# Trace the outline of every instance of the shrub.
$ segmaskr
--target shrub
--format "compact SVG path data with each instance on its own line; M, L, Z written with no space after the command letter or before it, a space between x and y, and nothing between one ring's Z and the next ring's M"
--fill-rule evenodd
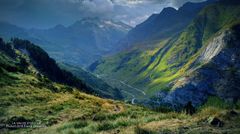
M227 109L231 107L233 107L231 106L233 105L228 102L226 102L222 99L218 97L212 96L213 97L209 97L207 101L204 105L199 108L199 109L203 109L209 107L213 107L223 109Z
M175 133L168 129L164 129L160 131L160 134L172 134Z
M46 125L49 126L51 126L58 123L57 119L55 118L51 118L47 121Z
M161 106L153 108L154 111L164 113L172 112L173 110L170 108L166 106Z
M107 115L103 114L96 114L95 116L94 114L93 121L102 121L107 119Z
M151 131L140 127L138 126L136 126L134 131L135 133L136 134L153 134L155 133Z
M7 123L20 122L30 122L33 120L29 119L28 119L22 116L13 116L15 117L11 117L7 122Z
M117 122L116 125L117 127L122 126L124 126L125 127L129 125L131 123L127 120L121 120Z
M88 124L88 122L86 121L78 121L72 126L76 129L86 127Z
M115 128L113 124L114 123L107 122L103 122L99 124L98 123L97 130L99 131L103 131L113 129Z

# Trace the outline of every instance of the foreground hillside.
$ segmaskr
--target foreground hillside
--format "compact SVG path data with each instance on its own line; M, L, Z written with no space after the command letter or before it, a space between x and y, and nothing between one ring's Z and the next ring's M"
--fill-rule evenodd
M186 115L182 112L178 113L169 111L168 109L159 107L152 111L145 108L124 103L123 102L104 99L83 93L83 89L77 89L58 82L54 82L34 66L29 58L27 51L25 51L13 48L12 43L5 43L1 40L0 47L0 113L0 133L14 133L18 134L25 133L63 133L72 134L115 133L132 134L130 133L142 134L146 133L150 134L155 133L208 133L239 133L240 111L240 103L233 105L229 104L216 97L211 97L205 105L198 109L196 114L192 116ZM232 112L231 108L236 108Z
M43 75L40 74L42 74L51 81L60 83L79 88L84 92L94 94L103 97L108 98L121 99L122 97L117 88L114 89L105 83L103 81L101 84L99 79L94 79L94 82L90 82L84 78L80 77L81 78L77 78L71 74L71 73L60 68L53 59L49 57L47 53L39 47L26 40L17 39L13 39L8 43L4 43L2 39L1 38L0 42L4 51L9 52L7 53L11 58L15 59L11 62L15 63L17 61L13 61L18 59L22 68L20 68L23 72L27 71L29 63L30 64L35 68L38 69L32 72L36 73L39 77ZM16 70L19 68L14 66L10 66L10 70ZM16 51L22 54L18 55L15 51ZM9 69L9 66L4 67L8 69ZM87 74L88 73L83 71L83 73Z
M204 8L198 13L187 27L183 29L180 33L164 38L161 37L159 41L154 43L147 40L144 44L132 44L133 46L128 51L124 51L114 56L104 58L93 64L89 67L89 69L103 78L110 84L118 87L118 83L116 82L109 81L109 79L116 79L132 86L134 89L128 89L125 91L129 92L142 103L153 103L157 105L165 104L174 107L181 107L189 101L193 101L194 105L198 105L205 102L208 96L216 95L226 99L233 99L238 100L240 91L236 81L239 81L239 39L240 5L239 1L231 0L221 0L217 2L209 5ZM174 27L176 25L170 25L169 23L168 28ZM132 98L132 96L124 93L125 96ZM155 22L156 26L159 22ZM234 80L230 79L234 76ZM139 90L143 92L142 94Z

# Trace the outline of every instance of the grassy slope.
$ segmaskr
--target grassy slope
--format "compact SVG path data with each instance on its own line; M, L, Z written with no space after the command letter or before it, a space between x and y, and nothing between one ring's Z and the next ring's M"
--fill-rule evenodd
M84 75L79 78L78 78L68 71L65 70L60 68L53 59L49 57L47 53L39 47L26 40L17 39L13 39L10 43L12 43L15 49L17 49L21 51L27 55L26 57L29 57L30 62L39 70L35 73L39 72L38 71L43 74L52 81L64 84L78 88L87 93L94 94L98 95L102 97L107 98L122 99L121 93L120 93L118 89L114 89L103 83L103 81L101 84L100 80L93 77L82 71L82 75ZM81 77L85 77L86 79L81 78Z
M207 104L200 109L197 114L192 117L181 113L171 112L163 113L151 111L145 108L131 105L118 101L104 99L83 93L74 88L53 82L44 77L35 73L37 70L30 64L26 69L19 65L19 56L29 61L20 51L15 51L18 57L15 59L8 56L5 52L0 50L1 65L0 68L0 118L1 125L0 130L1 133L14 133L18 134L23 133L65 133L69 134L80 133L82 134L87 133L112 133L119 132L124 134L135 133L156 133L163 132L167 133L180 132L186 133L207 132L228 132L235 133L240 132L239 128L240 114L234 116L227 114L227 109L229 109L230 105L225 103L220 100L212 97ZM32 128L7 129L1 124L11 124L14 122L31 122L36 127ZM223 120L226 125L221 128L211 126L205 121L212 116L216 116ZM238 104L235 109L240 110L240 105ZM166 111L163 109L157 109L160 111Z
M0 118L1 122L23 121L36 122L41 121L40 126L46 126L38 129L34 128L11 130L1 129L1 133L27 133L25 132L34 133L67 133L71 134L78 133L113 133L119 131L124 134L149 132L153 133L162 132L166 132L170 133L177 132L187 132L191 133L210 132L214 133L230 132L235 133L240 132L239 127L240 116L232 116L227 113L227 109L229 105L224 103L217 99L211 99L197 114L192 117L179 113L172 112L166 113L159 113L151 111L141 107L131 105L116 101L103 99L82 93L76 90L72 92L64 92L65 86L53 83L54 87L60 88L60 92L54 92L47 86L40 84L42 86L35 86L39 85L39 81L35 76L18 73L18 74L8 73L16 80L12 80L12 84L7 86L7 85L0 88L1 108L1 114ZM214 127L210 126L207 122L208 118L216 116L223 120L226 125L222 128Z
M171 87L171 82L183 75L186 75L191 68L194 62L197 58L208 42L214 37L216 33L227 28L233 24L240 22L240 7L239 3L235 3L229 2L225 3L223 2L217 4L211 5L204 9L182 33L176 37L172 37L171 39L165 39L154 45L154 48L149 49L148 46L138 46L140 49L133 49L128 52L124 52L114 56L106 58L102 64L100 64L94 72L99 74L103 73L109 75L109 77L114 77L118 79L131 78L138 78L136 79L127 79L128 83L133 85L141 89L148 89L145 91L149 96L160 90L169 90Z

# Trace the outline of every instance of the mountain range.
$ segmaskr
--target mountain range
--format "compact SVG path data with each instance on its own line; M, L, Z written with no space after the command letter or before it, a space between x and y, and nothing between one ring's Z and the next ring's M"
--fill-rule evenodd
M43 30L39 29L25 29L3 22L0 25L0 34L4 39L8 40L12 37L17 37L29 40L36 44L38 44L66 70L69 70L76 77L91 85L92 89L100 89L105 97L118 99L123 98L127 101L134 103L138 102L142 104L161 105L179 105L180 107L190 101L195 105L201 105L211 95L219 95L223 93L217 89L223 86L207 84L204 79L211 82L212 78L204 75L202 80L196 81L194 76L203 68L211 63L221 52L226 50L225 47L230 43L223 41L226 37L233 37L237 36L234 31L239 21L239 2L232 0L228 2L224 0L210 0L205 2L197 3L188 2L177 10L171 7L163 9L159 14L154 14L142 23L133 28L123 23L95 18L86 18L76 22L68 27L62 25L58 25L52 28ZM231 52L232 57L236 57L236 52ZM218 73L218 81L227 78L221 78ZM220 67L216 66L213 70L219 70ZM81 69L83 67L87 67L88 71ZM210 45L222 42L220 45ZM204 88L200 83L205 82ZM228 56L226 61L231 60ZM194 96L197 94L202 94L199 96ZM47 75L51 77L52 73Z
M25 29L4 22L0 23L0 44L0 133L6 134L11 133L29 133L44 134L48 133L71 134L93 134L97 133L116 134L120 133L127 134L155 134L162 133L170 134L181 133L185 134L212 133L236 134L240 132L240 42L240 0L211 0L206 2L196 3L187 3L178 9L170 8L163 9L161 13L152 15L144 22L133 28L122 23L96 18L85 18L67 27L62 25L47 29Z
M239 98L232 95L228 95L224 92L239 94L239 88L225 89L228 84L229 74L233 68L239 70L238 62L239 57L237 56L238 50L238 46L233 44L238 42L238 32L239 16L240 10L238 1L216 1L204 2L199 4L187 3L177 10L170 8L166 8L158 15L154 15L144 22L135 28L131 30L125 38L133 39L128 48L116 55L104 58L96 62L89 66L89 70L101 76L111 85L118 87L118 82L112 82L108 79L116 79L125 83L134 88L125 90L132 95L125 93L123 94L131 99L134 94L134 100L140 103L151 103L151 105L169 105L173 107L181 107L185 104L190 101L195 105L200 105L206 101L208 97L213 95L220 96L224 98ZM144 30L144 27L151 27L156 30L158 25L162 30L151 31L147 34L148 30ZM182 19L181 22L177 21L172 22L167 21L166 16L170 19ZM189 11L197 11L192 13L192 19L188 16ZM236 72L236 79L238 82L239 71ZM179 14L187 17L175 17ZM197 9L189 7L199 7ZM136 31L145 31L143 32L134 32ZM148 36L144 36L145 32ZM164 33L168 33L166 37ZM224 85L222 81L226 81ZM232 61L233 56L235 60Z
M58 25L52 28L46 29L26 29L10 24L6 22L0 22L0 36L8 40L13 37L18 37L23 39L27 39L31 41L36 44L38 44L45 50L49 53L51 57L55 58L58 62L64 62L80 66L85 67L101 57L115 52L112 50L117 47L115 45L118 40L124 37L127 32L132 28L124 23L114 21L101 19L97 18L85 18L78 21L71 25L66 27L62 25Z
M128 33L124 38L118 42L120 44L121 48L122 49L126 49L135 45L145 45L156 43L163 39L173 36L181 32L185 28L189 25L189 24L196 16L201 10L201 9L210 4L216 2L216 0L207 0L209 1L198 3L194 3L188 2L178 9L171 7L164 8L159 14L155 14L151 15L148 19L131 30Z

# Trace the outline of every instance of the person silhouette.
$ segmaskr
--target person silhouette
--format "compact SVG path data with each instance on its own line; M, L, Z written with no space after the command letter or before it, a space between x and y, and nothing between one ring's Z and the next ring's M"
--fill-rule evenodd
M195 112L195 108L193 106L191 101L189 101L185 107L184 107L186 111L186 114L191 115L193 115Z

